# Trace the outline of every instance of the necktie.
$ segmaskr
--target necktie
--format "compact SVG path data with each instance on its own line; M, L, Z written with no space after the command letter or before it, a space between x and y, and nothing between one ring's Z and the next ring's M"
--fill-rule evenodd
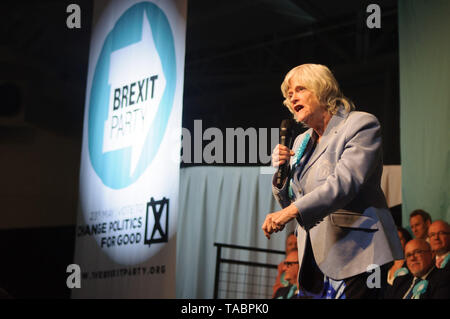
M415 289L413 289L419 278L416 277L415 276L411 286L410 287L409 291L405 297L402 299L411 299L411 298L413 294L413 290Z

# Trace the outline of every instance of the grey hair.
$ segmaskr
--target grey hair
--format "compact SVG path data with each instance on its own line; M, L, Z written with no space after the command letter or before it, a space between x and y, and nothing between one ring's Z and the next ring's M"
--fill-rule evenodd
M316 64L304 64L294 68L287 73L284 80L281 85L281 89L284 99L283 103L294 115L294 111L290 102L288 93L290 86L290 81L294 79L298 80L305 88L313 92L317 97L320 103L326 106L329 113L336 114L340 106L343 106L347 112L349 112L355 109L354 103L349 99L343 95L334 76L327 66Z

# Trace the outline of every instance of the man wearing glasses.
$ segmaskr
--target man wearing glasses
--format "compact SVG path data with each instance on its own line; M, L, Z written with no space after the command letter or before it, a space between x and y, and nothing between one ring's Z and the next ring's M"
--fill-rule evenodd
M283 277L285 277L285 273L284 272L286 267L284 261L282 261L278 266L278 272L277 277L275 283L273 287L273 293L272 298L275 298L276 293L279 288L288 286L289 282ZM298 253L297 242L297 238L294 232L291 232L288 236L286 240L285 250L286 256L291 252L293 251L297 253Z
M450 279L449 272L435 267L432 251L430 245L424 239L413 239L406 244L405 251L405 255L407 267L404 271L406 274L396 277L392 287L388 288L386 298L393 299L446 299L450 298Z
M277 299L293 299L297 298L298 291L297 282L297 278L299 269L298 254L297 250L289 252L283 264L284 278L289 284L288 286L279 288L276 292L274 298Z
M435 264L437 268L446 269L450 269L450 267L448 266L450 258L450 227L448 223L441 220L437 220L431 224L428 230L428 236L432 251L436 254Z

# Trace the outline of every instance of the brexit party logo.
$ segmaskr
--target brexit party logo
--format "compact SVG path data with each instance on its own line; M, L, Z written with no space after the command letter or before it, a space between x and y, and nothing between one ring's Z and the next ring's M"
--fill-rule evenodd
M96 173L105 185L114 189L119 189L129 186L139 178L154 158L160 146L165 133L173 105L176 82L176 66L174 38L167 18L163 11L153 3L143 2L131 7L118 19L113 28L106 37L95 68L89 102L88 127L89 154L92 165Z

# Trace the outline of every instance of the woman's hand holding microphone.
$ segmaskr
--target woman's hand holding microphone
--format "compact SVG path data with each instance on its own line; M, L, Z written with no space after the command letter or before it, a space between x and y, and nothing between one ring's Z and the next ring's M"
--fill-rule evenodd
M262 226L262 230L267 238L270 239L270 235L274 232L277 232L283 230L286 223L296 217L298 211L295 205L291 204L291 205L279 211L272 213L268 214ZM274 149L272 155L272 166L276 168L290 161L290 157L294 155L294 152L287 147L279 143Z

